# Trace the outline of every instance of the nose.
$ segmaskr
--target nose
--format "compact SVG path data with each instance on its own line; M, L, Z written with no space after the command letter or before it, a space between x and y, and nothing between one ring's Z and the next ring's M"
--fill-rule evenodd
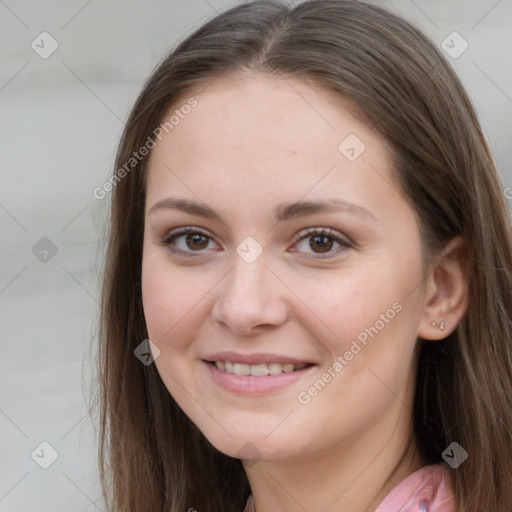
M263 253L253 263L248 263L238 255L234 256L233 266L221 283L212 311L213 320L241 336L248 336L259 333L263 330L282 325L288 319L288 305L286 299L286 288L268 267Z

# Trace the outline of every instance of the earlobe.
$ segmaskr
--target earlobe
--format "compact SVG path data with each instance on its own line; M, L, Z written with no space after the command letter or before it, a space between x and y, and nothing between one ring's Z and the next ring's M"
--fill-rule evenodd
M418 330L418 336L424 339L435 340L444 339L454 331L468 308L468 296L469 282L468 265L469 261L467 247L463 238L458 236L450 241L436 259L436 263L427 278L425 289L424 306L422 318Z

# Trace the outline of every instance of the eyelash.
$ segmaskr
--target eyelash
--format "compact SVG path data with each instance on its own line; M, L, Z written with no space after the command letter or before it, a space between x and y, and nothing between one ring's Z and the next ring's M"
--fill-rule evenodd
M309 238L324 236L340 244L341 247L336 250L330 251L327 253L311 253L319 256L305 256L306 259L316 260L321 259L327 259L332 258L339 253L353 247L353 243L345 237L337 235L336 232L329 228L309 228L298 233L298 238L294 243L294 245L303 240ZM160 243L167 248L170 252L187 257L199 257L204 255L204 251L184 251L180 249L171 248L171 244L177 239L183 236L191 233L200 235L212 240L210 236L199 228L191 227L187 227L170 232L162 238ZM328 254L328 256L320 256L323 254ZM299 252L295 250L291 252Z

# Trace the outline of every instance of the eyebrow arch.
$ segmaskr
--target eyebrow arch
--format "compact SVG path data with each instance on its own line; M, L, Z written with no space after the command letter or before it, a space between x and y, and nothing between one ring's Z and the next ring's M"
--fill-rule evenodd
M273 216L276 223L281 223L289 220L295 218L322 212L333 212L340 211L356 215L363 218L376 221L375 217L365 208L359 205L337 198L333 198L321 201L301 201L289 203L282 203L275 207L273 211ZM224 222L220 215L204 204L189 200L174 198L167 198L154 204L147 213L150 215L157 211L168 209L175 209L190 214L217 220Z

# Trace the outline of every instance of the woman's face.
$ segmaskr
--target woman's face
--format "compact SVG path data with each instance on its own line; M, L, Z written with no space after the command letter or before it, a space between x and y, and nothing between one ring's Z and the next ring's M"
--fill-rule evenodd
M415 377L414 350L424 303L422 247L416 216L395 185L387 145L373 129L352 116L338 97L297 80L240 74L214 81L203 91L193 95L198 105L180 110L180 118L152 149L147 186L142 273L143 303L149 338L160 351L155 363L163 382L177 403L217 449L233 457L272 460L302 457L363 443L368 451L382 447L397 425L410 425ZM164 120L188 101L186 97Z

